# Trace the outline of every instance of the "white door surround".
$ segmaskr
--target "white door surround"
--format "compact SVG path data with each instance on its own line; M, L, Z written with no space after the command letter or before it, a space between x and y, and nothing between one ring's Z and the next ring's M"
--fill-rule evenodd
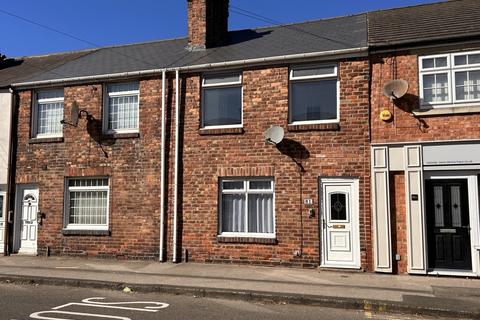
M15 236L19 237L19 247L18 254L37 255L37 240L38 228L37 217L39 210L39 192L38 188L30 187L19 188L18 199L19 202L17 206L17 217L16 222L19 223L19 228L14 229L21 231Z
M321 178L319 183L320 197L320 213L321 246L322 250L320 267L338 268L360 269L361 265L360 252L359 221L359 180L352 178Z
M479 198L480 168L480 140L476 142L450 141L404 143L380 144L372 146L372 207L374 256L375 272L391 273L394 253L391 248L390 193L389 181L391 172L403 172L405 179L405 192L408 274L428 274L456 276L473 276L480 277L480 202ZM427 182L432 179L449 180L447 179L466 180L468 191L468 213L470 228L470 240L472 264L472 270L434 269L435 264L429 263L427 208L431 209L426 202ZM445 233L454 231L445 229Z

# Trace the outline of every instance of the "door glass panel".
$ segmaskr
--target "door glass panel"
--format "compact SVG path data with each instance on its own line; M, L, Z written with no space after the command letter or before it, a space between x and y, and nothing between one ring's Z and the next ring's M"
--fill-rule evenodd
M434 189L434 197L435 217L435 226L438 227L443 227L444 225L444 216L443 195L443 188L440 186L435 186Z
M462 225L461 209L460 192L460 187L458 186L452 186L451 189L451 202L452 222L452 226L455 227L461 227Z
M4 196L2 195L0 195L0 219L4 218L3 217L4 200Z
M347 220L347 216L346 199L347 195L343 193L334 193L330 194L330 220Z

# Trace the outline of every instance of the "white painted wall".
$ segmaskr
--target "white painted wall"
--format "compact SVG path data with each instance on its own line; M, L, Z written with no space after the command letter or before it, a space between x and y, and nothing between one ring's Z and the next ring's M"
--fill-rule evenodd
M0 90L0 190L2 189L2 185L6 186L8 178L8 169L9 147L10 134L11 114L11 108L12 94L7 90Z

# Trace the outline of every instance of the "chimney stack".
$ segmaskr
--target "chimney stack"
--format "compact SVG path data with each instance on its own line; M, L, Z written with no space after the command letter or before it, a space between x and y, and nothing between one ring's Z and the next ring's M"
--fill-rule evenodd
M227 42L228 32L229 0L188 0L188 35L189 41L188 46L190 50L196 51L223 45Z

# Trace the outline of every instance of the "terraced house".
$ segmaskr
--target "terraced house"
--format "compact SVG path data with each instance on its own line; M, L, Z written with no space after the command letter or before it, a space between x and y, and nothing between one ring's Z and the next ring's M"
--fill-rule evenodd
M443 73L451 80L457 75L452 62L442 66L436 52L449 61L455 60L456 52L469 51L460 55L466 83L476 83L475 71L474 30L468 23L478 11L473 0L466 0L347 16L282 26L234 31L228 31L228 1L188 0L188 37L161 41L18 59L15 65L0 71L14 93L12 163L8 211L12 212L5 239L10 253L121 257L179 262L186 261L240 263L353 269L370 271L424 273L438 269L424 250L429 226L427 197L423 195L425 173L425 147L416 141L445 140L446 131L460 140L473 139L475 115L461 115L472 124L459 127L465 134L457 137L455 125L438 133L427 131L426 113L430 112L437 123L456 123L449 114L438 115L437 104ZM476 174L462 174L451 187L443 177L437 181L463 195L462 188L470 188L470 228L480 220L478 208L473 206ZM386 82L403 78L408 84L408 94L401 97L383 97ZM478 251L474 250L480 231L470 232L471 265L462 265L462 272L478 275ZM437 11L449 16L448 25L436 38L429 34L448 20L440 18L418 32L412 32ZM42 66L40 71L25 74L21 68L43 58L62 63ZM441 230L461 230L455 225L444 225L435 236L454 242L452 234ZM401 18L411 21L411 33L398 31ZM434 144L434 158L452 152ZM459 106L448 95L448 110L456 114ZM461 109L473 113L475 108L463 97ZM419 60L434 69L416 69ZM477 89L464 89L467 98ZM444 266L450 271L459 269L453 264ZM457 254L456 244L448 252Z
M480 127L478 123L480 94L480 29L478 25L479 9L477 1L450 1L442 3L369 13L369 40L372 65L371 100L372 177L373 213L375 224L375 270L383 272L480 276L480 226L478 178L479 170L479 143ZM390 101L382 93L385 83L392 79L403 79L408 85L408 91L403 98ZM392 114L392 118L386 121L379 120L383 110Z

